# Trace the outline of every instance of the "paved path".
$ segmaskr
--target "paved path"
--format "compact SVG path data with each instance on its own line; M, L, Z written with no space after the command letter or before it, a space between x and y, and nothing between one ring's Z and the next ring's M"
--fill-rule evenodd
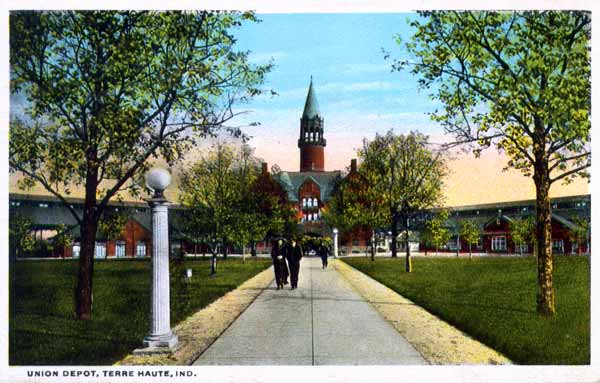
M248 308L201 356L194 364L199 365L385 365L428 364L423 358L375 309L353 290L338 272L332 268L322 271L320 258L303 258L301 265L298 290L285 289L277 291L274 283L257 298Z

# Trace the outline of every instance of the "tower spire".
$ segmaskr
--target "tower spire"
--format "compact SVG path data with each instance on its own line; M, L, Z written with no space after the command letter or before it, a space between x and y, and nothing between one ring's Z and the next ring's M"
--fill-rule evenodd
M309 88L306 100L302 117L305 118L313 118L318 115L320 115L319 107L313 86L312 76L311 74Z
M311 75L310 78L310 83L302 116L300 120L300 136L298 141L298 145L300 149L300 171L324 171L324 148L326 144L323 133L323 118L320 113Z

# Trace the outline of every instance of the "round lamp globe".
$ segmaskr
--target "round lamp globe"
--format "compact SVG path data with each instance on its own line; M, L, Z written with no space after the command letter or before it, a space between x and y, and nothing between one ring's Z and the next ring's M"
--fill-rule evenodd
M165 169L161 168L152 168L146 173L145 178L147 186L155 191L155 193L160 194L168 187L171 181L171 176L169 172Z

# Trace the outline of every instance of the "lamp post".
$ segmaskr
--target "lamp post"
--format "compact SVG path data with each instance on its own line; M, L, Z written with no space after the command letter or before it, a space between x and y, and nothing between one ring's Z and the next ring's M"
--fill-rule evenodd
M339 232L337 228L333 228L333 247L334 245L333 252L334 258L337 258L338 256L338 232Z
M136 351L140 353L168 352L173 350L178 343L178 339L173 333L170 326L169 258L168 217L168 202L164 196L163 191L170 185L171 177L167 169L153 168L146 173L145 178L148 187L154 190L154 194L148 202L152 209L152 224L153 236L152 259L152 294L150 328L150 333L144 339L143 343L145 348Z

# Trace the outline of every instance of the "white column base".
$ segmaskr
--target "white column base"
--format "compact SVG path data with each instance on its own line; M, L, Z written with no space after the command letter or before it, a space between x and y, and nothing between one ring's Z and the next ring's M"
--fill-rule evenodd
M170 353L176 350L179 344L177 336L170 332L169 333L160 335L148 335L143 341L144 348L136 349L133 352L133 354L151 354Z

